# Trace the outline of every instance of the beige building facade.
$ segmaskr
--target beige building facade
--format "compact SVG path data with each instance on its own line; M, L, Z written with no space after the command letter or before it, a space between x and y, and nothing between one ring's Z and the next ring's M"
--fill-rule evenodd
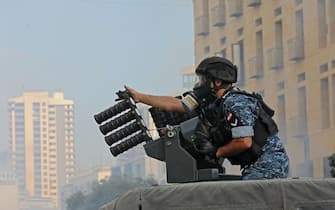
M194 28L195 60L197 65L203 58L215 55L226 57L231 60L239 67L238 86L244 89L261 93L270 106L276 110L275 119L279 126L281 138L285 145L290 158L291 176L309 176L318 177L329 176L328 156L335 152L335 29L335 17L333 13L335 9L335 0L197 0L193 0L194 12Z
M10 144L14 170L18 180L19 192L27 198L46 199L52 200L56 208L59 204L61 186L68 183L69 179L74 176L75 170L74 131L74 102L71 100L65 100L62 92L55 92L53 96L49 96L48 92L39 91L33 92L26 92L20 97L8 99L10 122Z

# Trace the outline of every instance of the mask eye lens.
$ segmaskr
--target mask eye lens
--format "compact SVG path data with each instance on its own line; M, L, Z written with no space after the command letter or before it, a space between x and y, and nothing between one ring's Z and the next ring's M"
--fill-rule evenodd
M198 75L197 80L198 85L200 85L205 84L206 80L204 76L202 75Z

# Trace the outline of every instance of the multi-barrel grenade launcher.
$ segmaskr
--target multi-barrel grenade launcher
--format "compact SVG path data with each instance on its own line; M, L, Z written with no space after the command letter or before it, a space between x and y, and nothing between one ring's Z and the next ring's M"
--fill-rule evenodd
M158 108L151 107L149 110L159 134L160 138L153 140L141 116L137 110L136 104L126 91L120 91L116 93L117 95L116 104L109 108L93 116L95 120L99 125L99 128L102 134L105 135L105 142L110 146L110 150L113 156L117 156L139 144L145 142L143 146L148 156L166 163L167 179L167 183L177 183L216 180L232 180L240 179L240 176L225 174L225 169L222 165L222 161L218 159L209 159L198 152L194 144L195 132L199 119L196 112L190 113L170 112L162 110Z

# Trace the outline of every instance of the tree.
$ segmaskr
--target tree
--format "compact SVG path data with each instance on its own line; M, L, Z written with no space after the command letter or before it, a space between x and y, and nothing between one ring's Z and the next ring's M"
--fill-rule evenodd
M83 202L84 204L85 198L85 197L81 191L79 191L75 193L69 197L66 201L67 205L67 209L70 210L79 210L81 205L82 205Z
M73 194L70 198L66 200L67 206L67 210L78 210L76 209L85 210L95 210L117 198L126 192L130 190L135 188L156 185L158 184L152 179L145 179L114 176L110 176L112 177L108 180L101 183L97 182L92 184L91 193L84 195L80 192Z
M333 154L328 158L329 162L330 169L330 173L332 177L335 177L335 153Z

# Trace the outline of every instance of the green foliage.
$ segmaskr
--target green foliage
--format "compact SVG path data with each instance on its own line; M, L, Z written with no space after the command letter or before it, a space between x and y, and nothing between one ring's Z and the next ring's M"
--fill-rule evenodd
M78 192L74 194L66 200L67 206L67 210L96 210L115 199L119 197L126 192L130 190L135 188L156 185L157 183L152 179L147 179L145 180L138 178L122 177L116 176L112 176L110 179L101 183L96 182L92 184L91 193L84 196L82 192Z
M329 162L330 169L330 173L332 177L335 177L335 153L328 158Z
M71 196L71 197L67 199L67 209L72 210L78 210L80 209L80 205L85 202L85 197L81 191L80 191L78 192L77 192Z

